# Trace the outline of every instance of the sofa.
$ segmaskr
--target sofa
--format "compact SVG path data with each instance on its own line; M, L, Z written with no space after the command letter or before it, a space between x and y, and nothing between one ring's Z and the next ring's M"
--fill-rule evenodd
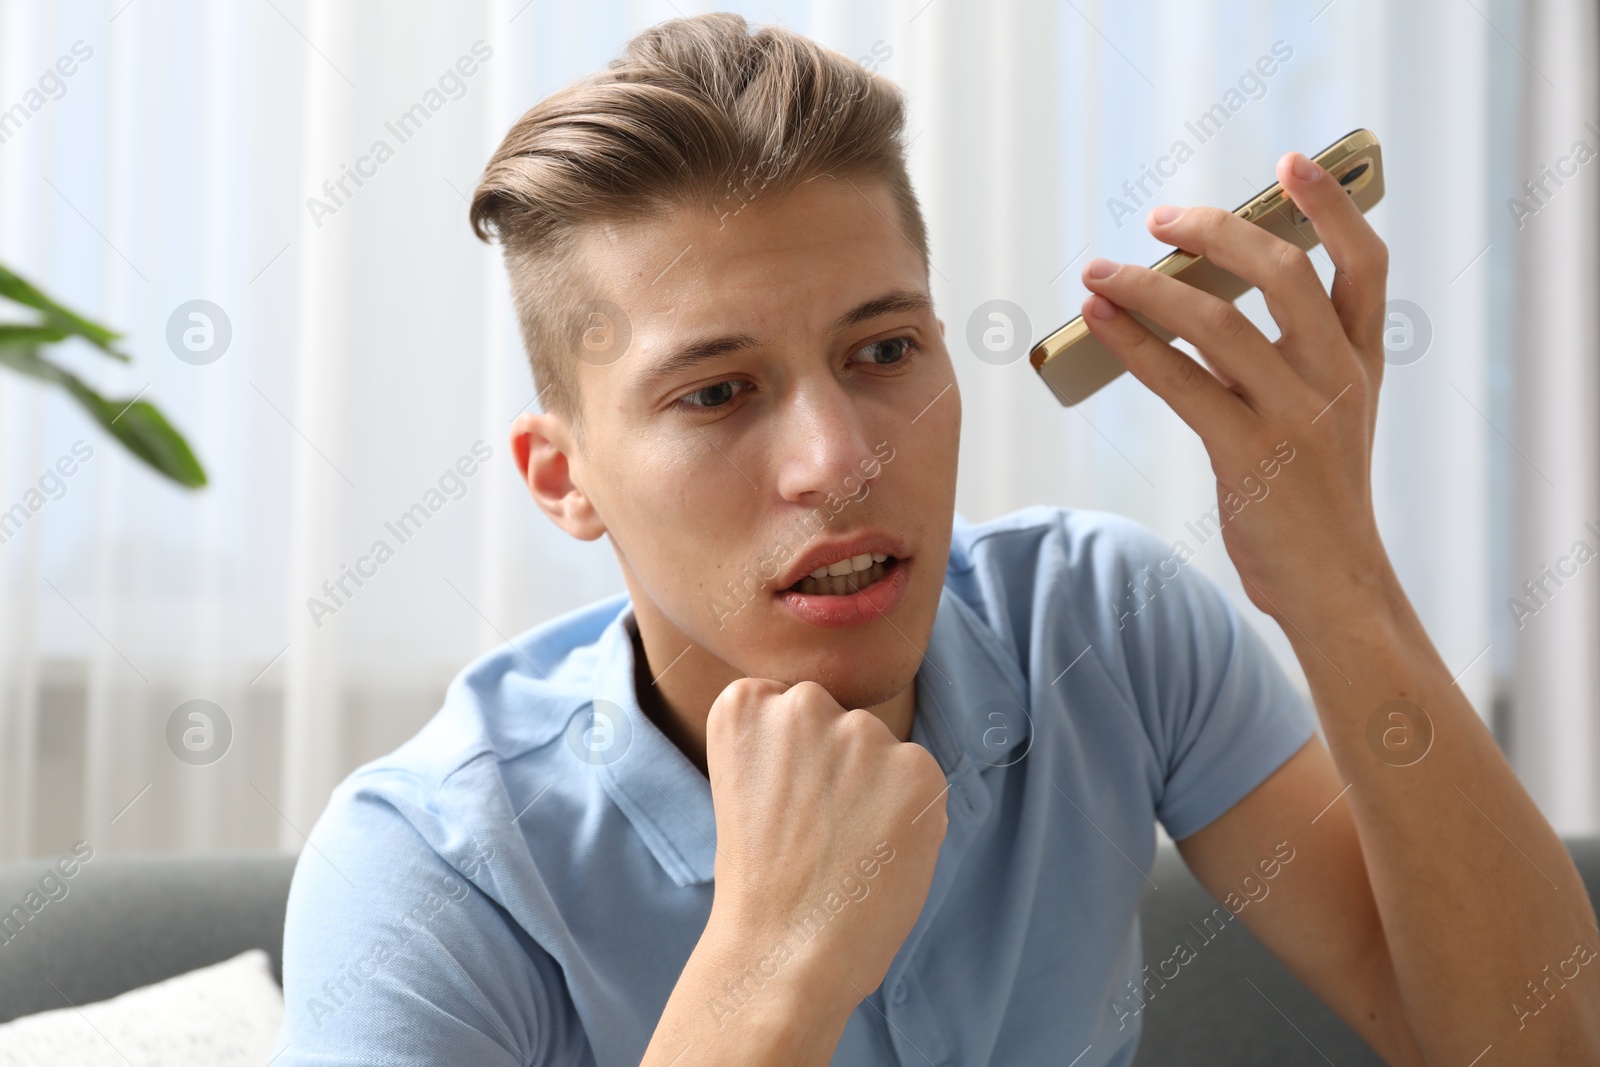
M20 935L0 944L0 1022L50 1009L98 1001L260 948L269 953L280 983L282 926L294 858L275 853L145 858L98 857L76 870L67 895L40 909ZM1330 1062L1345 1067L1383 1064L1361 1039L1275 961L1240 922L1227 922L1219 904L1196 883L1171 844L1162 844L1150 877L1159 890L1147 890L1140 905L1147 975L1174 974L1173 949L1182 940L1194 950L1169 981L1148 980L1145 993L1125 995L1124 1023L1142 1022L1143 1034L1135 1065L1275 1065ZM42 859L0 866L0 900L8 908L35 887L51 861ZM1592 899L1600 899L1600 837L1566 840Z

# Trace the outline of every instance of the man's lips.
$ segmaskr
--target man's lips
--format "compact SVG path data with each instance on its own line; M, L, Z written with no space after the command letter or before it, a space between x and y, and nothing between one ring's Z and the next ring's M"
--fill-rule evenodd
M885 531L866 530L847 536L819 541L798 557L774 583L777 595L790 591L803 580L820 571L827 571L830 577L846 577L871 568L879 556L900 560L909 559L909 552L904 540Z
M842 573L812 574L802 578L784 591L812 596L848 596L881 580L901 561L894 557L879 553L844 560L830 570L838 570Z
M789 589L778 591L776 604L798 620L819 628L834 629L864 625L887 617L897 609L909 590L911 558L890 561L871 569L881 571L882 576L869 584L857 585L844 595L810 593Z

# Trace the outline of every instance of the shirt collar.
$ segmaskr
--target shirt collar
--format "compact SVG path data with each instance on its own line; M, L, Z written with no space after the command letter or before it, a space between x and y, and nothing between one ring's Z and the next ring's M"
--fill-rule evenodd
M995 634L958 595L944 587L926 653L917 675L918 701L911 739L929 749L949 778L963 772L1010 765L1023 758L1032 742L1032 724L1027 710L1026 683L1015 654L1008 654Z
M631 600L600 636L595 673L594 697L623 710L613 746L627 745L619 754L599 765L600 781L666 872L680 886L703 884L713 878L716 834L709 780L641 710L635 690L635 657L631 631L635 623Z
M607 756L596 765L603 786L668 875L680 886L701 885L713 880L716 845L715 820L709 781L641 710L634 687L633 607L629 601L599 637L592 702L597 710L621 709ZM929 749L949 778L1015 762L1025 754L1033 736L1025 705L1025 682L1014 657L1008 656L994 634L958 596L944 588L927 650L916 679L918 702L911 739Z

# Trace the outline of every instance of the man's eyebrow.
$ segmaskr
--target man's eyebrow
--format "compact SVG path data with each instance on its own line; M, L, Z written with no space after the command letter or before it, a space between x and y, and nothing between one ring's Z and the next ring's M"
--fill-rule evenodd
M896 289L863 303L838 318L832 326L832 332L837 334L863 322L882 315L897 313L918 313L931 311L934 306L929 295L921 290Z
M641 383L648 388L699 364L744 350L760 347L761 342L747 332L700 339L678 346L651 365ZM834 335L879 316L896 313L921 313L933 310L932 298L925 292L909 289L896 289L864 302L837 318L830 329Z
M701 339L676 347L665 356L651 365L643 377L642 384L646 389L652 389L662 382L696 365L736 352L760 346L760 342L749 333L737 334Z

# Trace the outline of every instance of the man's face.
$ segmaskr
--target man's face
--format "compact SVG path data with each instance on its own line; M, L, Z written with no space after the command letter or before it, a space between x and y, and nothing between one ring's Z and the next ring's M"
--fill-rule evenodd
M898 208L881 183L821 177L782 198L760 200L725 220L709 209L682 208L665 219L608 225L583 236L579 258L623 321L592 320L631 336L621 357L578 363L584 432L569 456L571 476L612 538L644 633L661 635L655 646L699 646L696 666L713 678L747 676L822 683L844 707L871 707L899 693L913 678L934 621L948 556L956 481L960 404L955 376L927 290L922 257L898 229ZM827 562L848 574L808 577Z

